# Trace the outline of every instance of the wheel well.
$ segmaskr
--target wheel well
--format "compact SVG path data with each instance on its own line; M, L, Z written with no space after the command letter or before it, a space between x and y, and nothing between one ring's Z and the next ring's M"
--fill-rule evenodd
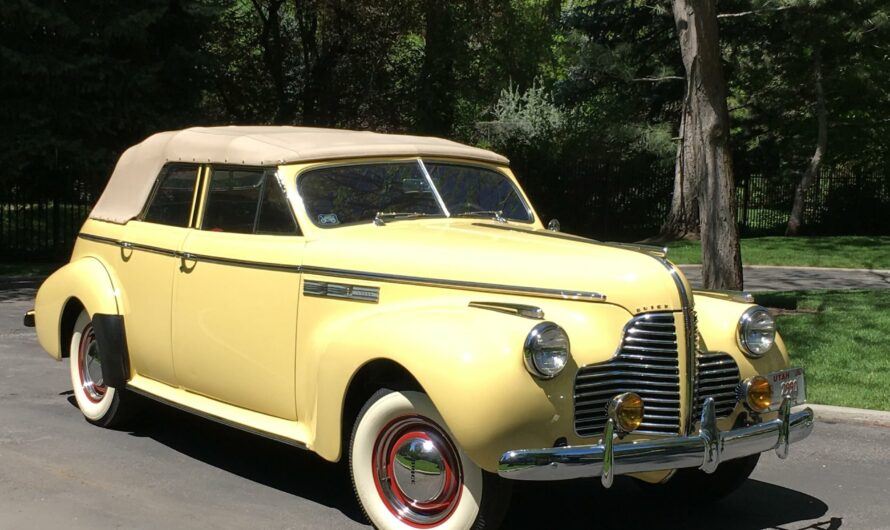
M385 388L397 391L415 391L424 392L423 388L410 372L399 364L393 361L382 359L378 359L363 366L354 376L351 381L345 397L342 418L342 448L341 455L345 454L348 447L354 423L359 412L371 396L380 389Z
M68 358L70 355L69 347L75 324L78 317L85 308L78 298L72 298L67 301L63 311L60 323L60 348L61 358Z

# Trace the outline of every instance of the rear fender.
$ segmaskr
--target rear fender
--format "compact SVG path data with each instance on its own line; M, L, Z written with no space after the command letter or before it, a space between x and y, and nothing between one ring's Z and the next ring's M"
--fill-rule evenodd
M107 269L98 259L91 257L83 257L66 265L47 278L38 291L35 303L35 324L39 342L49 355L57 360L61 360L66 353L61 342L64 312L69 303L76 299L84 308L91 317L98 313L106 315L120 315L120 292Z

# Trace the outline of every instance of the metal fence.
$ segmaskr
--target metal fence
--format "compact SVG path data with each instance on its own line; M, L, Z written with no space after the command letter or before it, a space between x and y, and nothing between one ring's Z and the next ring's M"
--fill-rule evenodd
M534 161L513 166L545 223L552 218L559 218L565 231L615 241L634 241L657 234L669 207L673 182L673 168L647 161L631 161L616 165L574 163L560 166ZM13 186L0 189L0 262L43 261L65 261L70 254L77 233L104 184L89 184L73 179L59 178L50 186ZM804 233L824 235L890 234L890 172L857 170L846 166L825 167L807 195L803 221ZM738 216L740 231L743 236L783 234L793 199L794 183L781 183L762 175L738 175Z

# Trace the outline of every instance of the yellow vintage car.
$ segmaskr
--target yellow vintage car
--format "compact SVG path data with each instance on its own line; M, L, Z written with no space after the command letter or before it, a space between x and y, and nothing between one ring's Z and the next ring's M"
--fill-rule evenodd
M743 293L693 291L684 276L658 248L604 243L559 232L555 223L545 228L502 156L442 139L294 127L217 127L158 133L126 151L80 233L70 262L45 281L25 322L36 327L40 344L54 359L68 358L74 394L85 419L100 426L118 425L133 414L134 393L313 452L332 462L347 458L358 500L372 524L380 528L476 528L496 526L507 507L511 482L598 477L607 488L616 475L629 474L658 492L683 487L704 499L729 493L751 473L761 452L775 450L781 456L813 430L813 411L791 407L806 402L804 373L792 368L771 316Z

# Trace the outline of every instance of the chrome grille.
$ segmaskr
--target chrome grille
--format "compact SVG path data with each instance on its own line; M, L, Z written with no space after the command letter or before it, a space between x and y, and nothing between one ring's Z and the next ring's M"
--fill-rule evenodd
M694 399L694 418L700 418L704 402L709 396L715 400L715 412L718 417L725 417L730 415L734 409L737 402L736 389L740 381L740 375L738 366L730 354L719 352L697 353Z
M575 431L580 436L594 436L603 433L607 416L606 409L610 399L617 394L625 392L634 392L640 395L644 402L644 415L642 425L634 432L653 434L678 434L680 427L680 398L677 336L673 313L648 313L634 318L627 324L618 353L608 362L582 367L576 376L574 393L575 405Z

